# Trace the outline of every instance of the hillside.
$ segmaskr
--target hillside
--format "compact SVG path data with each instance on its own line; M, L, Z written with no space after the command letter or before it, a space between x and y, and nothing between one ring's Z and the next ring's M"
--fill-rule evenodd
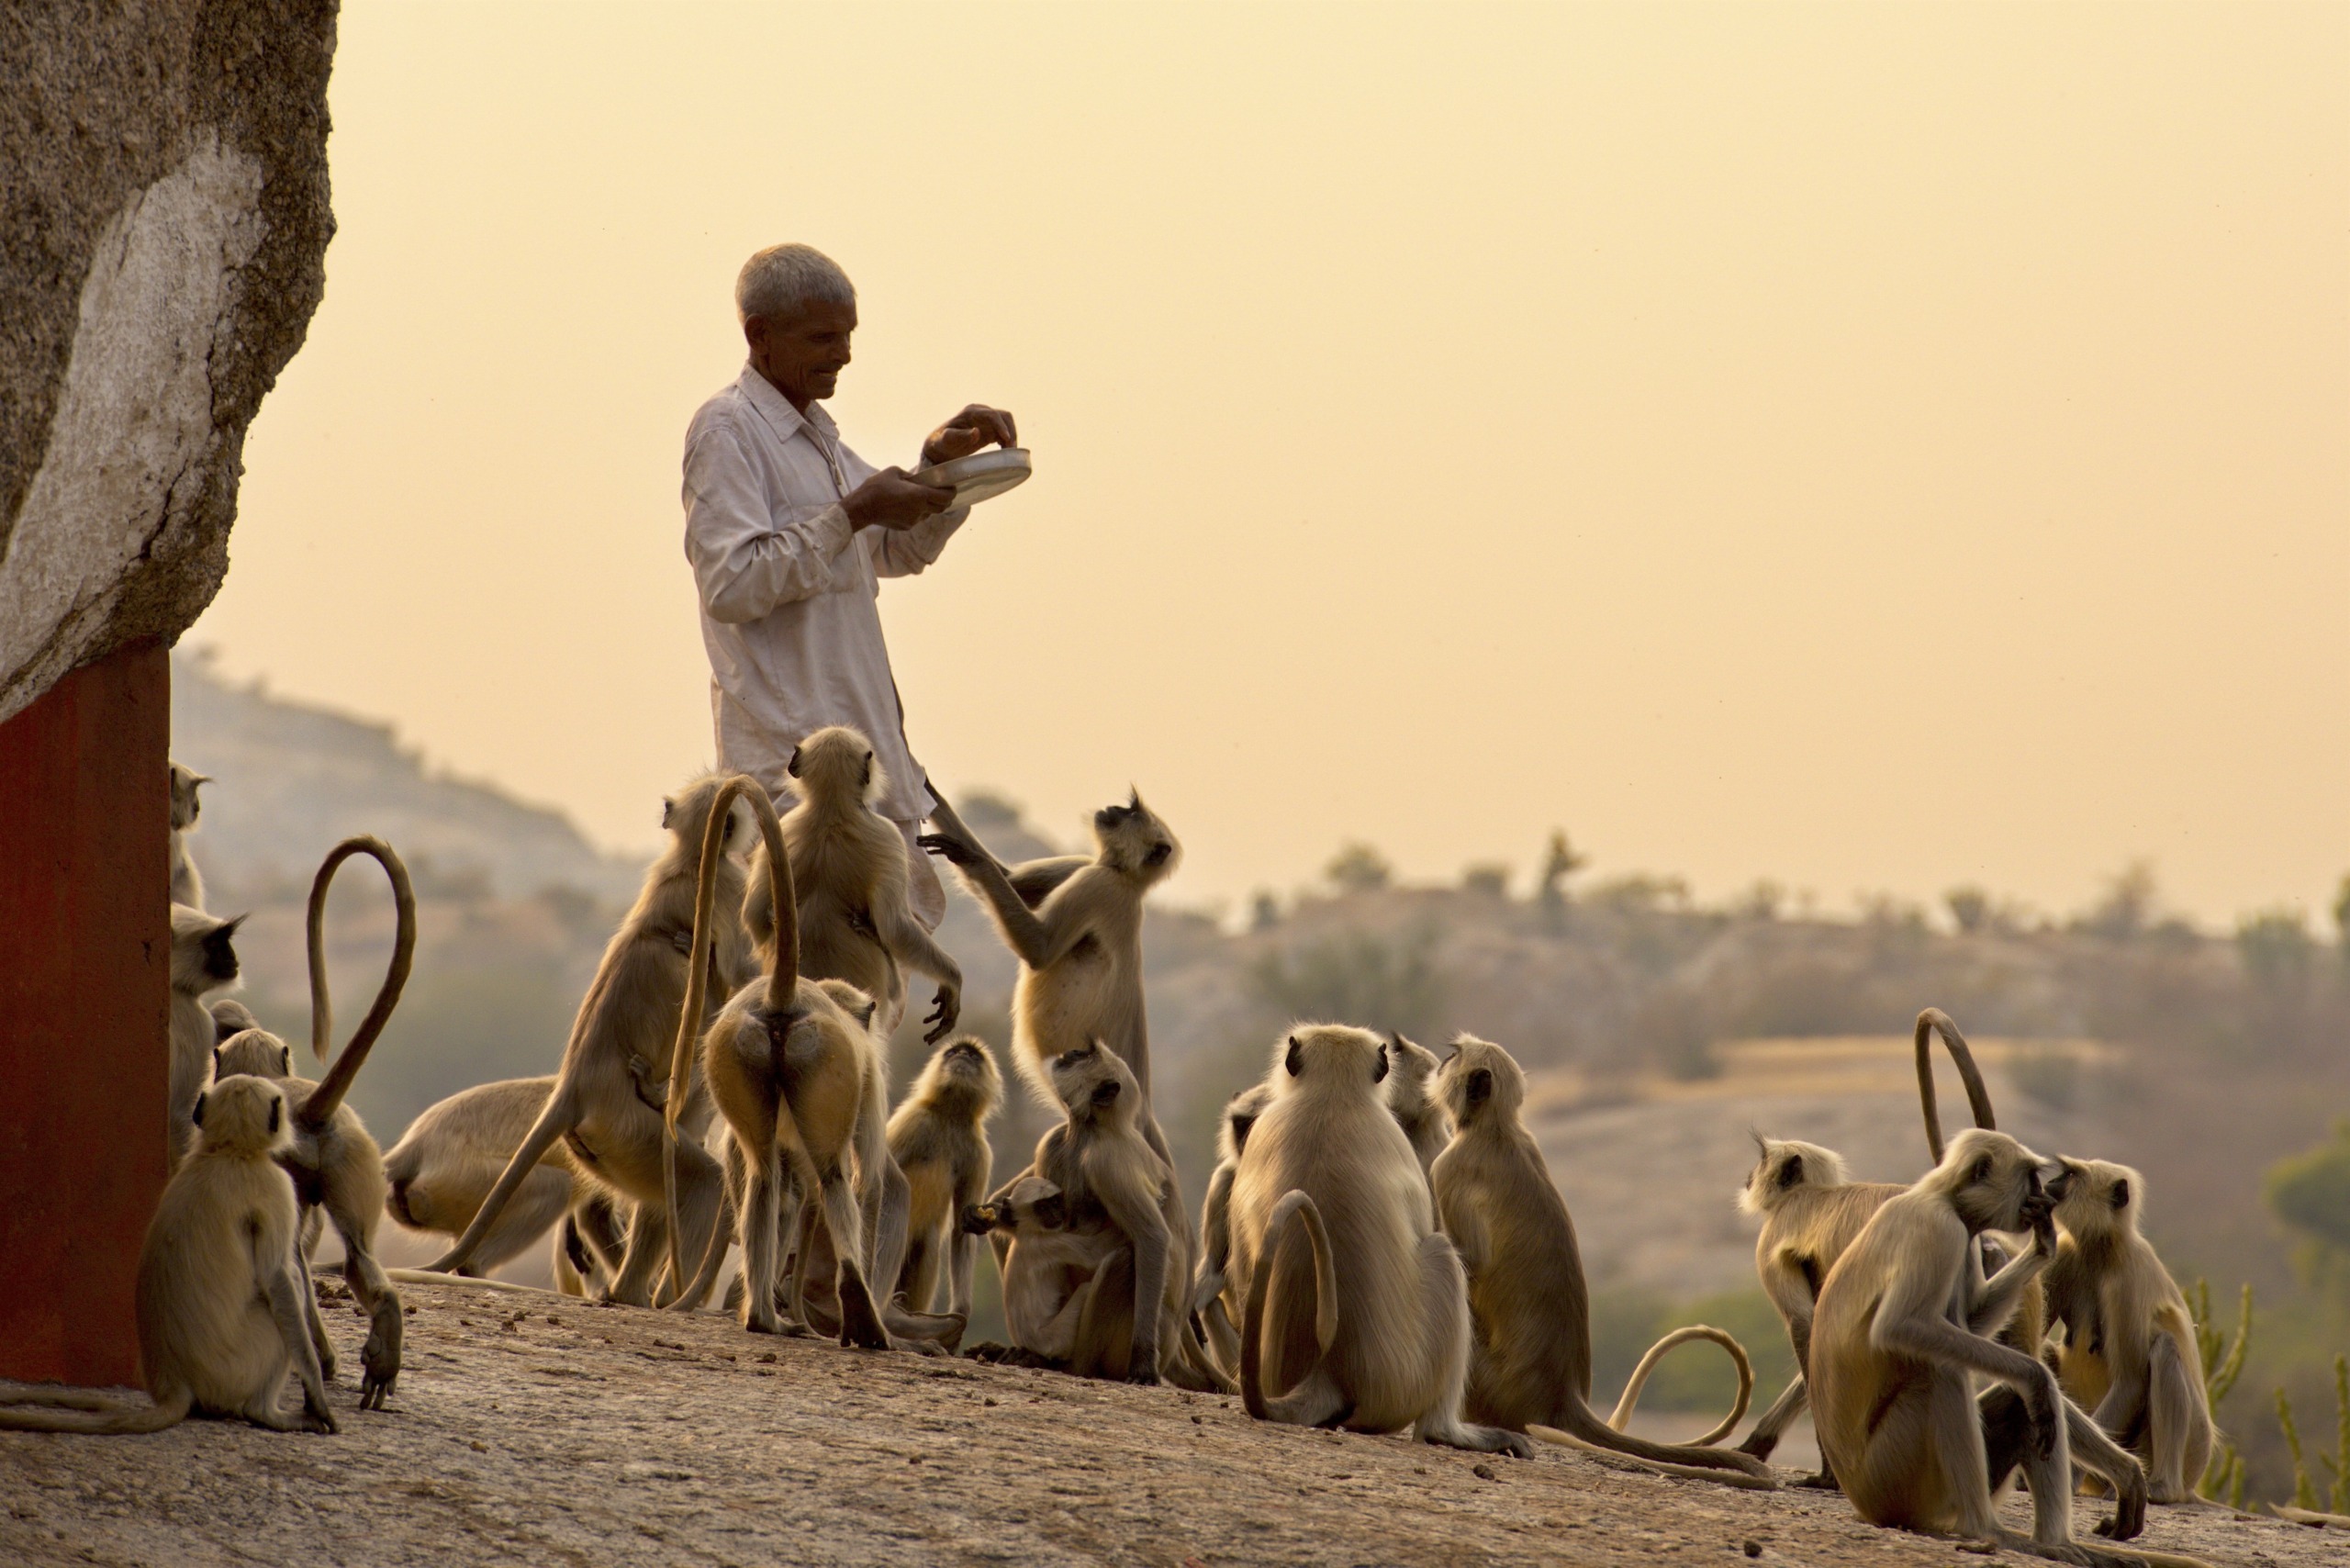
M2002 1123L2045 1150L2124 1159L2146 1174L2151 1234L2186 1282L2205 1275L2223 1304L2249 1281L2259 1305L2249 1371L2221 1417L2247 1450L2257 1497L2290 1484L2271 1394L2289 1387L2306 1430L2327 1429L2333 1354L2350 1346L2350 1256L2276 1219L2263 1199L2263 1174L2350 1111L2350 964L2299 927L2260 923L2220 938L2164 920L2143 879L2123 878L2105 903L2068 922L2024 923L1989 900L1953 899L1954 923L1886 905L1848 922L1792 915L1761 893L1725 909L1695 906L1672 879L1630 873L1516 899L1490 873L1451 888L1392 886L1358 855L1337 881L1263 907L1240 933L1182 909L1180 875L1146 923L1157 1106L1194 1202L1204 1187L1222 1100L1258 1073L1289 1019L1321 1015L1397 1028L1433 1044L1464 1029L1509 1046L1535 1078L1529 1122L1576 1216L1598 1306L1597 1381L1612 1389L1654 1331L1700 1315L1747 1338L1766 1386L1785 1372L1785 1341L1751 1281L1752 1227L1730 1205L1752 1158L1749 1127L1838 1146L1863 1178L1906 1180L1924 1166L1904 1031L1919 1005L1944 1006L1981 1042ZM554 1070L579 997L641 869L600 855L559 815L429 771L384 727L229 689L180 666L177 754L217 776L194 846L222 909L254 912L240 940L250 1002L274 1028L306 1040L300 902L314 858L341 832L382 832L420 867L421 946L407 994L353 1098L385 1143L434 1099L477 1081ZM390 934L380 879L362 864L344 873L330 912L330 971L345 1027L375 988ZM979 908L957 891L939 938L966 968L964 1025L1004 1047L1013 964ZM1008 801L970 794L966 819L1007 858L1054 851ZM1651 1405L1719 1407L1720 1369L1675 1358L1652 1387ZM1016 1088L994 1133L999 1171L1023 1164L1047 1120ZM903 1084L923 1057L916 1025L893 1041L893 1077ZM1944 1114L1962 1103L1945 1070Z

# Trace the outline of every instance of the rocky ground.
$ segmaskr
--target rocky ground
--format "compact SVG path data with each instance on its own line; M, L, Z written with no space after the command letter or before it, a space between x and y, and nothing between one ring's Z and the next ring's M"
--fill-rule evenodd
M1831 1495L1751 1492L1622 1473L1553 1449L1529 1463L1430 1449L1403 1439L1302 1431L1252 1422L1235 1400L1081 1382L1058 1374L749 1337L715 1314L684 1318L531 1293L408 1285L408 1366L391 1411L357 1412L349 1371L335 1392L339 1437L282 1436L239 1425L195 1421L157 1436L101 1439L0 1434L0 1560L13 1563L598 1564L1134 1563L1172 1568L1230 1564L1726 1563L1976 1564L1953 1543L1871 1529ZM2158 1510L2143 1544L2246 1568L2341 1562L2344 1538L2218 1511ZM355 1367L362 1325L344 1297L329 1313L347 1368Z

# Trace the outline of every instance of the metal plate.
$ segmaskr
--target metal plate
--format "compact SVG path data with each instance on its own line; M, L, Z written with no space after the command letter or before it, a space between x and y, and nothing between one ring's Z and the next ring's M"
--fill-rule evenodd
M936 486L952 486L956 491L955 506L968 506L1005 492L1028 479L1032 471L1030 454L1026 449L1012 448L985 451L914 471L909 476L918 482Z

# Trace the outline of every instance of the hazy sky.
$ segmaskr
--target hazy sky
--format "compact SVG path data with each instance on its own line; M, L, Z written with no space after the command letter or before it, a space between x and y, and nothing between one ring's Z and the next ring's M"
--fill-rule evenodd
M2174 904L2215 924L2280 901L2322 909L2350 850L2350 6L710 7L349 4L332 84L335 238L324 306L252 430L228 586L187 641L282 691L391 719L436 762L565 808L607 845L649 846L662 792L711 756L706 670L680 540L679 445L688 417L742 363L729 289L745 254L784 238L822 247L857 281L863 326L834 412L867 458L910 462L923 431L970 399L1014 409L1037 476L979 512L936 568L881 597L914 748L942 788L1001 787L1063 835L1134 781L1187 846L1171 896L1198 904L1306 882L1343 838L1370 838L1416 878L1504 859L1525 875L1560 823L1609 871L1677 870L1710 898L1767 876L1841 907L1862 889L1928 900L1964 880L2069 910L2130 858L2151 857Z

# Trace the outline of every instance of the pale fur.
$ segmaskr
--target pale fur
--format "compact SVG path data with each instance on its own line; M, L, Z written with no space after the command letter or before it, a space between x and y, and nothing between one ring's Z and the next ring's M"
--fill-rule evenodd
M1100 1040L1131 1068L1146 1103L1140 1123L1158 1155L1172 1166L1171 1154L1150 1105L1151 1081L1141 946L1144 898L1180 864L1181 847L1164 823L1142 804L1137 792L1127 804L1104 807L1092 819L1098 852L1091 861L1060 859L1009 868L995 859L942 801L932 814L941 832L922 837L922 846L952 861L988 910L1021 967L1013 999L1013 1064L1040 1103L1059 1109L1046 1064L1064 1054Z
M909 1184L908 1247L893 1292L915 1312L937 1313L942 1291L946 1299L944 1311L968 1320L979 1241L957 1223L966 1207L979 1204L988 1192L993 1157L985 1130L1002 1103L1002 1076L984 1041L967 1035L939 1046L887 1124L887 1146Z
M1431 1083L1440 1065L1433 1052L1396 1033L1388 1036L1390 1071L1385 1081L1387 1103L1410 1141L1425 1174L1453 1137L1452 1116L1432 1093Z
M724 779L711 774L698 778L665 802L663 823L671 837L609 945L579 1008L547 1104L457 1243L427 1268L451 1272L470 1265L512 1199L558 1137L566 1141L579 1174L634 1211L627 1249L606 1298L627 1305L649 1305L656 1275L669 1250L669 1211L662 1172L666 1126L659 1086L670 1078L692 946L697 879L704 831ZM752 969L750 946L741 924L743 869L722 853L714 872L714 908L707 950L711 1010ZM688 1140L678 1148L681 1243L688 1256L698 1257L720 1226L723 1183L717 1162ZM696 1080L680 1114L695 1134L708 1123L708 1104ZM729 816L721 841L734 837Z
M1261 1081L1240 1091L1228 1101L1217 1126L1218 1162L1208 1182L1200 1221L1200 1254L1191 1292L1191 1305L1202 1324L1207 1344L1225 1375L1237 1378L1239 1352L1237 1325L1243 1312L1242 1282L1230 1272L1230 1191L1249 1134L1274 1092L1271 1082Z
M1572 1218L1536 1142L1521 1122L1525 1079L1514 1058L1498 1045L1463 1035L1435 1079L1438 1095L1458 1130L1431 1170L1429 1182L1441 1226L1459 1251L1478 1329L1462 1405L1468 1419L1516 1433L1541 1428L1653 1465L1670 1464L1710 1480L1730 1472L1729 1484L1769 1479L1765 1466L1748 1456L1714 1448L1655 1443L1619 1432L1591 1410L1591 1332L1588 1292Z
M1522 1436L1462 1422L1461 1409L1471 1355L1472 1324L1461 1260L1436 1226L1429 1184L1384 1099L1382 1041L1369 1031L1339 1025L1304 1024L1277 1044L1271 1074L1275 1095L1252 1129L1235 1174L1229 1203L1233 1271L1248 1282L1242 1335L1241 1387L1248 1408L1259 1418L1381 1433L1409 1427L1422 1441L1530 1457L1532 1445Z
M889 785L867 738L855 728L831 725L811 734L796 747L789 767L800 800L780 821L800 907L800 973L812 980L835 978L855 985L880 1003L874 1032L887 1039L907 1010L907 969L918 970L939 982L927 1041L934 1042L952 1031L960 1010L961 969L910 911L907 847L902 833L872 808ZM773 938L774 912L763 844L754 853L744 902L744 924L761 950Z
M1059 1186L1026 1170L964 1219L965 1232L990 1231L1008 1239L1002 1295L1007 1332L1013 1346L1085 1375L1106 1375L1112 1350L1093 1303L1104 1264L1125 1249L1120 1233L1104 1222L1079 1229L1070 1225L1066 1198ZM1117 1348L1122 1358L1131 1358L1131 1307L1129 1295L1125 1343Z
M383 1159L389 1188L385 1208L393 1219L407 1228L454 1238L463 1234L542 1112L556 1081L547 1076L482 1083L445 1098L420 1114ZM587 1281L616 1272L620 1253L608 1246L618 1226L608 1193L581 1177L565 1144L558 1141L550 1146L480 1247L465 1272L484 1275L514 1258L552 1229L554 1233L553 1270L561 1291L582 1294Z
M153 1405L137 1407L95 1391L17 1387L0 1396L0 1428L95 1433L155 1431L193 1413L245 1419L275 1430L335 1430L300 1297L306 1291L294 1264L298 1215L293 1185L274 1159L287 1148L290 1117L284 1092L263 1081L246 1079L218 1085L203 1095L199 1140L164 1187L140 1257L136 1299L142 1374ZM305 1403L297 1413L280 1408L281 1392L289 1370L299 1374Z
M1898 1184L1852 1182L1841 1156L1818 1145L1757 1137L1761 1158L1738 1198L1738 1209L1765 1220L1755 1252L1758 1277L1765 1294L1783 1318L1796 1359L1796 1372L1779 1398L1766 1410L1739 1450L1766 1461L1785 1431L1809 1406L1805 1376L1816 1297L1830 1271L1881 1204L1907 1189ZM1832 1470L1824 1466L1816 1482L1832 1485Z
M2065 1159L2063 1194L2053 1214L2061 1239L2046 1276L2051 1320L2066 1327L2056 1367L2067 1394L2091 1412L2098 1426L2148 1465L2151 1500L2164 1504L2186 1504L2208 1465L2216 1435L2191 1316L2179 1288L2140 1228L2145 1192L2144 1178L2131 1168L2105 1161Z
M2044 1268L2053 1249L2041 1158L2005 1134L1976 1128L1956 1135L1937 1168L1878 1208L1826 1279L1815 1312L1808 1365L1815 1425L1823 1453L1861 1516L1877 1525L1963 1536L2065 1561L2120 1565L2131 1560L2072 1540L2073 1463L2077 1462L2112 1482L2121 1498L2111 1534L2125 1540L2142 1529L2146 1490L2143 1469L2064 1397L2053 1372L2031 1356L1986 1338L1988 1327L2012 1315L2017 1298ZM1992 1495L2019 1463L2030 1486L2034 1525L2028 1538L2003 1529L1993 1512ZM1970 1241L1987 1230L2032 1233L2032 1248L1986 1281Z
M200 813L199 786L213 780L173 761L169 767L169 851L171 902L200 909L204 907L204 884L199 871L190 856L185 839L196 828Z
M240 969L232 938L243 917L222 920L192 906L174 903L170 912L171 925L167 1148L168 1161L175 1167L195 1143L192 1108L206 1081L216 1037L215 1022L204 1001L205 995L237 983Z

